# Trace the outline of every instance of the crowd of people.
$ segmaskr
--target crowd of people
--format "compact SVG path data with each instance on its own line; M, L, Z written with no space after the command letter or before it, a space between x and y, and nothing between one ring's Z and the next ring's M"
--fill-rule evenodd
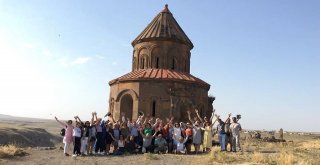
M115 121L111 114L106 115L106 121L98 117L96 112L92 112L91 121L87 121L83 122L78 116L75 116L75 126L72 120L67 121L66 123L62 122L55 117L56 121L60 123L63 127L61 134L63 138L65 156L69 156L68 149L73 143L73 152L72 156L99 155L121 155L126 153L131 154L148 153L146 152L154 153L197 154L201 152L210 152L212 145L212 137L216 134L218 134L219 143L222 151L227 151L227 145L230 145L230 151L236 152L241 150L240 143L240 135L241 127L238 122L239 116L231 118L230 113L224 122L216 113L214 109L210 118L205 117L201 117L197 109L194 109L196 116L192 118L190 110L187 113L189 122L181 122L175 121L174 117L168 118L164 120L151 118L140 115L137 120L131 120L126 117L124 113L121 114L121 120ZM199 151L202 144L203 151ZM213 127L217 121L217 126ZM194 151L191 150L193 144Z

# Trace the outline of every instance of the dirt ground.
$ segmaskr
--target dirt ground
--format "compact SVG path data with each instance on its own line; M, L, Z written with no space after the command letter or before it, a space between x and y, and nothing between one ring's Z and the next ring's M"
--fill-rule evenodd
M37 150L29 150L27 151L30 155L23 157L11 159L3 160L0 161L0 164L13 165L19 165L23 164L34 165L55 165L62 164L60 165L91 164L111 164L111 165L115 164L119 165L124 164L130 164L128 165L135 164L143 165L152 164L161 164L165 165L170 164L181 164L183 160L183 162L189 162L191 164L193 159L198 159L207 155L188 155L190 156L180 155L166 154L162 155L154 154L141 154L135 155L113 156L101 156L75 157L77 158L71 157L66 157L63 155L63 151L59 150L45 150L41 151Z
M3 159L0 159L0 165L19 165L23 164L32 165L65 165L88 164L98 165L103 164L132 164L147 165L151 164L162 165L169 165L182 164L186 165L190 164L263 164L286 165L296 164L307 165L320 164L320 142L319 137L309 136L300 136L301 141L284 143L276 143L262 142L258 140L250 139L252 140L244 140L242 146L243 151L235 153L229 152L221 152L219 147L213 147L211 152L197 155L153 154L124 155L122 156L98 156L76 157L65 157L62 150L58 148L51 150L41 150L34 148L25 148L24 150L28 153L26 156Z
M25 156L16 156L8 158L0 157L0 165L62 165L66 164L70 165L83 164L95 165L106 164L115 164L119 165L124 164L147 165L151 164L162 165L170 165L181 164L185 165L192 164L273 164L285 165L288 164L315 165L320 164L320 134L298 133L292 133L288 132L284 134L284 138L288 141L284 143L272 143L252 138L244 130L241 136L242 151L237 153L225 152L220 152L219 147L213 147L211 152L197 155L151 154L126 155L120 156L99 156L75 157L64 157L62 147L61 138L59 135L60 126L55 122L51 121L25 122L21 121L11 121L9 122L0 121L0 151L2 146L8 144L13 144L27 153ZM261 132L262 137L269 137L271 136L280 137L276 134L271 135L267 132ZM56 147L49 151L42 147ZM69 152L71 154L72 145Z

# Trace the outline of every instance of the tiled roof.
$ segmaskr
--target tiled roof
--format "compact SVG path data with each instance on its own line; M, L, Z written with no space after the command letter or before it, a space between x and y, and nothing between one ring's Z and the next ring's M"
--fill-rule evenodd
M109 86L117 82L133 81L148 80L163 80L176 81L180 81L192 83L195 83L209 88L210 86L209 84L202 80L186 72L178 72L173 70L163 69L140 69L142 70L137 70L126 74L109 82Z
M150 41L154 39L161 40L171 40L180 42L188 45L192 48L193 48L193 44L184 32L175 19L172 14L169 10L167 4L165 7L152 21L138 36L132 43L133 46L138 43L146 41Z

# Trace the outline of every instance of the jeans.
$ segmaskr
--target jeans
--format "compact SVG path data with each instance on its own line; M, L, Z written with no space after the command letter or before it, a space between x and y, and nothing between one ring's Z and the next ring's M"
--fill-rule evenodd
M81 142L81 137L74 137L74 147L73 154L75 154L79 155L80 154Z
M124 154L125 150L125 148L123 147L119 147L115 154L116 155L120 155Z
M103 137L102 132L97 132L96 138L95 149L96 154L99 150L101 152L105 151L104 141Z
M225 141L226 143L225 139L226 135L224 134L219 134L218 136L220 145L221 147L221 151L225 151L226 150L225 146L226 148Z

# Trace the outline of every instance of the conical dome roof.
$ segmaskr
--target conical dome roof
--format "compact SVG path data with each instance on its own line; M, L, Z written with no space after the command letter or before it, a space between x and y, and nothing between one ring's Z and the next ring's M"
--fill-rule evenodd
M133 46L141 42L156 40L168 40L180 42L188 45L191 49L193 48L193 44L184 32L177 22L168 8L168 6L166 3L165 7L152 21L138 36L132 43Z

